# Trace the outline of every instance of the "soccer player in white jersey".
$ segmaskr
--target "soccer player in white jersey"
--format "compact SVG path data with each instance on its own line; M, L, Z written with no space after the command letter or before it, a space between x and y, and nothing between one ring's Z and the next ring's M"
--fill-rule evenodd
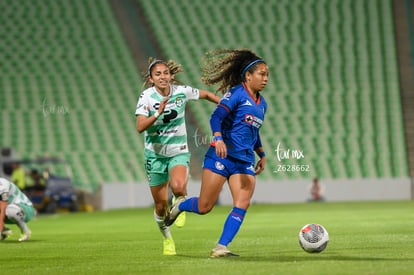
M18 241L28 241L31 235L31 232L26 223L31 220L35 216L36 212L34 208L32 203L26 196L15 184L8 180L4 178L0 178L0 227L1 231L0 240L6 239L12 233L10 229L5 226L5 224L16 224L19 228L22 234Z
M178 85L175 75L181 71L181 66L172 61L166 61L150 58L148 69L144 76L146 89L140 94L136 109L136 128L139 133L145 132L145 148L144 152L145 160L145 167L151 192L154 202L154 218L163 236L163 255L176 255L175 246L169 227L165 225L164 218L168 210L168 187L169 185L175 198L185 197L189 170L190 153L188 149L185 119L185 105L190 100L205 99L217 104L221 98L216 95L207 91L183 85ZM180 215L176 221L176 225L180 227L184 225L185 215Z

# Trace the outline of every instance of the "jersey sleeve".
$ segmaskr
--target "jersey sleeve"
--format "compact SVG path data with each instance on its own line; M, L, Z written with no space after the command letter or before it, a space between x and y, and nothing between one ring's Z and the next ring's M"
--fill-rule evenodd
M0 179L0 200L3 201L7 201L8 199L10 184L7 180L3 179Z
M138 115L142 115L148 117L149 115L149 102L146 93L143 92L140 96L137 103L135 114L136 116Z
M198 100L200 95L199 89L188 86L182 86L183 88L183 90L188 100Z
M230 112L235 108L236 108L239 103L239 98L238 94L240 93L234 93L234 91L232 88L230 91L226 92L222 98L219 103L219 105L223 107L229 112Z

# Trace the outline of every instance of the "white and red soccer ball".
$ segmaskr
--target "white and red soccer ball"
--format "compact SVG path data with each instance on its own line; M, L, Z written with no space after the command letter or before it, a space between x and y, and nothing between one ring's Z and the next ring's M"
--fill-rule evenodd
M318 224L307 224L300 229L299 236L299 243L303 250L309 253L318 253L322 252L326 248L329 241L329 236L327 231L322 225Z

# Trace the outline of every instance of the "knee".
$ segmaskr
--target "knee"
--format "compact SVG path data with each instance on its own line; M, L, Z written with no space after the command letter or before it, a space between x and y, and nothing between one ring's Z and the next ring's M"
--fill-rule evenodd
M249 208L251 201L250 197L239 197L241 198L233 199L233 206L235 206L235 207L247 210Z
M213 208L214 204L208 203L206 203L200 204L200 202L198 206L199 214L204 215L210 212Z
M182 196L186 195L186 181L184 180L171 180L170 182L170 186L173 193L177 196Z

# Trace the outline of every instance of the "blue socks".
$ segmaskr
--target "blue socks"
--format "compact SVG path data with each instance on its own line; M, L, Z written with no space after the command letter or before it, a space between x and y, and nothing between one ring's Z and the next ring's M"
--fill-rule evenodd
M239 230L242 223L246 214L246 210L237 207L233 207L232 211L229 214L225 222L222 234L219 240L218 244L226 246L231 242ZM194 197L184 200L179 206L179 210L182 211L191 212L199 214L198 203L198 197Z
M231 242L237 233L242 223L246 213L246 210L240 208L234 207L233 208L225 222L222 234L219 240L218 244L226 246Z
M199 214L198 203L198 197L191 197L193 198L189 198L184 201L180 203L179 208L180 211L193 212Z

